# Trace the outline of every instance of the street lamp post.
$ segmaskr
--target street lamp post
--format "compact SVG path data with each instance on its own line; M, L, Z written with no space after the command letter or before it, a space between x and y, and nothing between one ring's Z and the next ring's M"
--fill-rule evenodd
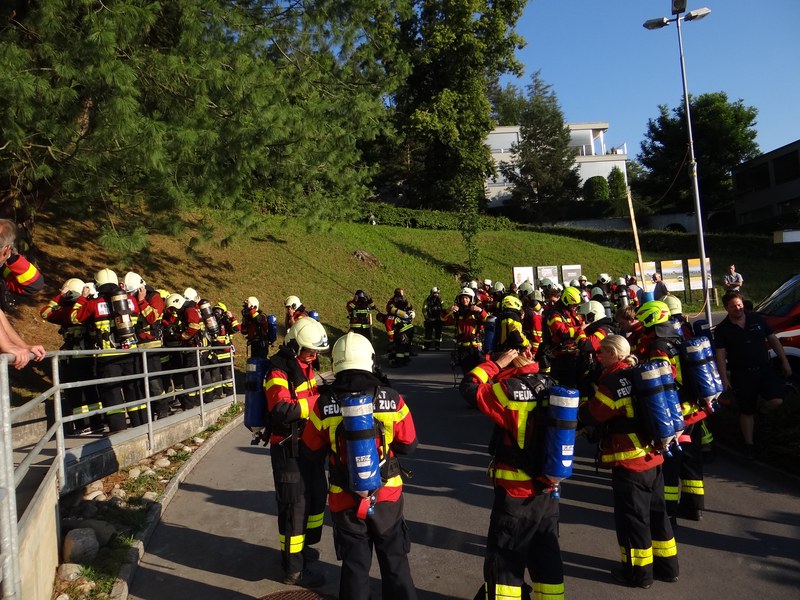
M686 75L682 37L681 22L702 19L712 11L708 8L701 8L682 14L685 9L685 3L673 2L673 6L678 5L678 9L673 11L674 17L671 19L663 17L646 21L643 26L648 29L660 29L673 22L676 23L679 47L681 72L690 158L689 167L689 174L691 182L696 216L701 267L702 285L705 313L709 326L713 325L711 313L711 305L708 267L706 261L703 220L700 200L697 163L695 155L691 120L689 96Z

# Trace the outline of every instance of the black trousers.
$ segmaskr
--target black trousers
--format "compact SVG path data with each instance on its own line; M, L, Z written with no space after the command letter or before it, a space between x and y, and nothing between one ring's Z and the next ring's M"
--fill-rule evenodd
M662 466L641 472L631 471L622 467L613 467L612 472L612 484L614 499L614 513L617 537L620 549L622 563L630 580L637 585L652 583L655 572L661 578L677 577L679 573L676 544L663 497L663 479Z
M424 323L424 337L423 346L427 349L434 347L438 350L440 348L442 339L442 321L437 319L438 320L426 320Z
M474 599L493 600L510 597L522 597L525 568L529 571L534 587L535 597L563 598L563 567L558 536L559 505L557 500L546 494L525 498L510 497L502 487L496 487L489 528L484 566L484 586Z
M417 596L407 557L410 547L408 529L403 517L403 500L402 495L398 502L380 502L375 505L373 514L363 519L358 518L355 508L332 514L334 533L334 543L338 559L342 561L339 598L351 600L370 600L369 574L372 561L373 547L379 564L382 583L382 599L387 600L416 600Z
M672 457L665 457L664 466L664 495L666 502L668 516L677 516L679 512L679 507L691 511L704 510L704 470L702 452L702 433L700 423L694 423L685 430L680 443L682 451L672 450Z
M112 381L98 385L98 392L104 407L113 407L137 399L138 392L135 379L121 382ZM112 356L98 356L96 366L98 378L119 377L135 374L135 356L131 354ZM117 409L106 414L106 419L111 432L120 431L127 428L127 417L125 409ZM139 411L133 411L131 426L137 426L141 424Z
M281 564L286 574L300 573L304 567L304 560L301 552L306 545L311 545L320 542L327 487L324 471L324 461L312 460L302 456L294 457L290 440L283 446L271 445L271 461L278 508L278 525L281 554ZM312 524L311 529L306 526L310 520Z

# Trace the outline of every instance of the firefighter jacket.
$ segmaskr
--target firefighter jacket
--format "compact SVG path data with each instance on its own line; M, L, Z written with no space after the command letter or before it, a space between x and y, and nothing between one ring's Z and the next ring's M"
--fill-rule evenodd
M164 311L161 322L164 347L178 347L182 345L181 334L184 328L182 311L177 310L173 307Z
M441 320L444 312L444 307L441 298L438 294L430 294L423 303L423 317L426 322L437 322Z
M44 278L39 270L23 256L19 254L12 254L5 262L2 269L2 276L7 290L16 295L30 296L34 295L43 289L44 285Z
M76 325L85 323L91 344L94 348L103 350L129 348L137 348L137 342L133 322L133 318L138 315L138 308L131 298L117 285L111 283L98 286L96 297L92 298L82 296L78 298L72 308L71 315L71 322ZM112 297L118 297L123 294L126 307L114 308Z
M220 314L215 314L218 326L218 331L215 337L212 341L212 346L230 346L232 343L232 335L240 331L241 327L235 316L230 316L225 311Z
M520 313L512 309L505 309L500 314L498 318L499 322L498 331L498 341L495 347L499 350L517 349L522 350L532 345L524 333Z
M454 312L446 312L443 321L445 325L454 325L456 345L460 347L473 347L480 348L481 344L480 335L481 328L488 315L485 310L477 306L462 307Z
M601 465L608 467L620 466L632 471L643 471L651 469L663 463L663 456L645 441L647 437L641 432L641 426L636 414L634 400L631 395L632 383L628 374L630 370L627 363L620 361L608 369L602 371L593 386L594 391L586 402L582 403L579 409L579 420L584 423L601 426L601 438L599 444Z
M687 427L706 418L708 414L703 406L701 406L693 396L689 387L684 385L680 352L682 338L678 336L672 323L669 322L646 328L638 343L636 354L641 362L650 362L660 360L669 362L681 403L685 423Z
M495 458L490 468L490 475L495 486L504 488L510 496L521 498L532 497L552 488L553 483L546 478L524 470L520 460L516 458L530 441L527 431L536 426L534 414L539 410L538 401L521 379L538 372L538 365L534 363L518 368L511 367L502 370L492 361L486 361L473 369L463 379L460 388L461 393L470 405L475 406L495 423L496 431L494 440Z
M376 440L381 467L382 486L376 492L376 502L396 502L400 499L403 483L397 455L407 455L414 451L417 445L415 426L409 409L400 393L384 385L374 374L359 370L340 371L332 385L323 390L310 415L302 436L304 447L314 455L319 455L327 451L329 463L329 505L332 512L339 512L356 506L362 498L348 490L347 451L344 435L343 419L337 399L349 393L367 393L373 395L373 418L376 422Z
M208 345L208 341L205 333L205 324L196 302L192 301L187 301L182 308L183 316L183 323L184 327L181 333L180 337L183 344L188 347L203 347Z
M136 291L131 294L132 300L137 303L139 314L136 320L136 331L139 342L139 347L154 348L162 346L162 341L163 335L161 323L165 307L164 300L158 292L146 287L144 297L140 300Z
M405 302L400 305L394 304L392 299L387 304L387 316L393 318L392 327L394 333L401 333L413 327L413 321L409 313L413 311L413 307L409 303ZM389 320L387 317L387 324ZM389 325L387 325L388 330Z
M604 317L584 327L584 337L579 341L578 345L581 352L589 352L596 353L600 346L601 341L610 335L618 333L618 329L614 324L612 318Z
M45 306L40 309L40 315L49 322L60 326L59 333L64 337L64 342L60 349L63 350L81 350L86 349L86 324L72 324L71 315L75 300L69 300L62 298L60 292Z
M270 358L271 367L264 381L263 387L272 425L270 443L274 446L289 437L298 440L306 421L314 408L319 394L313 367L306 363L301 363L287 346L282 345L276 354Z
M581 328L583 324L582 317L575 311L559 301L553 308L548 317L547 322L550 338L550 350L554 356L559 356L577 353L579 348L578 344L583 340L584 334Z
M540 303L534 301L534 305L530 305L526 304L523 309L522 326L523 332L530 341L533 352L536 354L543 339L543 312Z
M482 289L476 291L476 303L482 307L485 311L489 312L492 307L492 296L486 291Z
M372 323L372 318L371 314L375 309L374 305L370 302L357 302L351 299L346 305L350 327L351 329L366 330L370 330Z
M241 326L242 332L250 345L255 341L262 341L266 347L269 326L267 316L259 309L244 307L242 311L243 320Z

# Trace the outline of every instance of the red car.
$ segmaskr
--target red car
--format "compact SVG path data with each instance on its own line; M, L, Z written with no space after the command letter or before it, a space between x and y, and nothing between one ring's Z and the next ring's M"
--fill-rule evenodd
M793 387L797 387L800 382L800 273L786 281L768 297L755 306L754 310L763 316L774 333L780 339L793 371Z

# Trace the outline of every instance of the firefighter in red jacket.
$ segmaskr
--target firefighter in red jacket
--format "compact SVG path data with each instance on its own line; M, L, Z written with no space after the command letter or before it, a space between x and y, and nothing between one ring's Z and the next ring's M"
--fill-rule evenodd
M351 600L370 600L370 569L374 547L380 567L384 599L415 600L417 596L411 575L407 555L410 544L404 520L401 469L396 456L409 454L416 448L417 440L413 419L403 397L374 374L374 349L366 338L350 332L338 340L332 350L334 381L321 395L310 415L302 437L305 447L317 457L328 453L330 478L328 498L333 523L336 552L342 563L339 598ZM349 394L368 394L373 396L373 419L381 424L375 442L378 448L377 458L380 462L381 484L376 490L355 491L350 483L351 475L348 470L346 433L339 399Z
M19 254L16 247L17 235L17 226L13 221L6 219L0 219L0 266L2 266L2 280L0 284L0 310L7 311L14 306L13 298L5 292L19 296L32 296L40 292L44 286L44 279L40 271L23 256Z
M192 348L205 348L211 344L206 334L206 327L198 306L201 299L197 291L193 287L188 287L183 294L185 302L181 310L183 327L180 336L182 346ZM187 407L196 407L201 405L200 390L191 388L205 387L210 384L210 374L208 369L202 370L199 377L196 369L198 365L208 364L207 353L200 351L200 353L190 352L184 354L184 367L196 367L184 374L183 382L184 388L187 392ZM206 390L204 390L204 402L211 401L210 397L205 397ZM198 364L198 356L200 360Z
M60 350L85 350L87 346L87 328L85 324L73 324L71 320L72 307L82 294L86 284L80 279L70 278L62 285L61 290L49 303L40 310L40 314L45 320L60 326L59 332L65 340ZM102 408L95 385L87 385L82 387L62 390L62 414L66 416L83 414ZM80 381L92 381L95 377L94 361L92 356L70 356L59 361L59 378L61 383L68 383ZM75 421L65 424L65 431L67 435L76 433L103 432L103 415L94 415L88 420Z
M241 327L235 316L223 302L219 301L213 307L213 313L218 325L218 330L211 344L214 349L214 361L220 365L211 371L211 380L220 386L215 390L218 397L226 397L233 394L232 372L230 362L234 349L232 335L240 331Z
M285 312L285 327L287 331L302 318L309 317L308 312L301 301L298 296L291 295L284 300Z
M115 273L109 269L101 269L95 274L96 296L91 298L87 287L74 304L71 313L71 321L74 325L85 323L94 348L104 350L134 349L138 346L133 319L139 308L119 286L119 281ZM114 407L139 399L139 391L135 379L117 383L113 378L134 375L136 370L134 353L109 353L96 356L97 378L112 378L108 383L98 384L98 391L105 407ZM111 433L127 429L126 408L116 408L105 415ZM127 413L131 426L144 424L146 404L128 406Z
M278 527L285 584L317 587L325 583L322 574L307 570L307 564L318 558L319 552L312 546L320 541L324 514L326 487L324 459L312 459L300 453L299 442L308 418L314 410L319 394L313 364L319 353L329 351L328 339L324 327L313 318L301 318L288 332L284 343L270 359L271 367L264 381L264 388L272 429L270 439L272 468L278 506Z
M269 348L271 344L269 340L269 325L267 316L259 307L259 299L253 296L249 296L243 303L241 329L246 339L250 357L257 358L267 358Z
M484 359L481 349L481 328L489 314L483 308L476 304L474 291L468 287L464 287L456 297L455 302L445 314L442 321L446 325L453 325L455 329L456 359L465 374Z
M362 290L358 289L355 293L352 299L346 305L350 330L360 334L372 341L372 313L375 309L372 299Z
M563 566L558 536L559 500L552 492L554 483L540 473L541 465L534 465L529 458L530 445L536 446L537 440L529 434L537 429L534 416L552 379L540 375L532 353L529 348L520 354L515 348L504 352L494 361L486 361L474 368L462 381L460 391L467 402L489 417L496 425L492 441L493 457L490 474L494 489L494 501L487 540L484 567L484 586L474 599L499 600L522 597L530 592L525 588L524 575L527 566L533 583L534 597L552 600L564 600Z
M663 457L650 445L639 431L641 421L635 410L628 369L638 361L630 355L630 346L622 335L610 335L600 342L597 356L602 368L590 397L579 409L579 418L582 423L601 426L600 459L603 466L611 468L616 530L622 564L612 570L612 574L618 581L631 586L649 588L654 578L670 582L677 581L679 572L677 547L663 497L664 480L662 470Z
M582 302L581 291L573 287L566 287L550 313L546 324L549 335L548 353L552 357L550 365L552 377L561 385L573 388L577 387L579 376L579 344L584 337L583 328L584 324L583 319L576 309Z
M693 435L695 429L707 416L706 410L697 402L688 386L683 385L679 346L682 340L670 320L669 306L660 301L648 301L637 310L637 318L645 328L636 353L641 362L664 361L669 364L677 387L686 427L678 440L683 452L673 452L671 457L666 457L664 465L664 494L668 512L674 523L678 516L695 521L701 521L705 494L701 436Z

